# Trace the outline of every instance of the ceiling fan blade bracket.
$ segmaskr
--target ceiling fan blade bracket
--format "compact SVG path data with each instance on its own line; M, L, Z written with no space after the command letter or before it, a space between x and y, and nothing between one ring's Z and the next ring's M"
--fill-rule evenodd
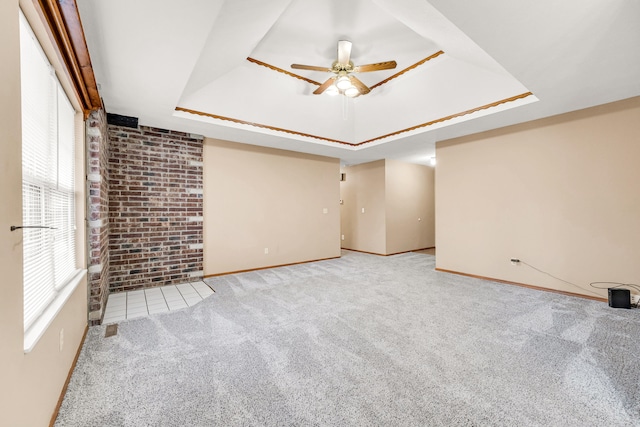
M355 68L353 62L351 61L350 60L348 64L342 64L337 61L334 61L331 68L331 71L335 73L346 72L353 72L354 68Z

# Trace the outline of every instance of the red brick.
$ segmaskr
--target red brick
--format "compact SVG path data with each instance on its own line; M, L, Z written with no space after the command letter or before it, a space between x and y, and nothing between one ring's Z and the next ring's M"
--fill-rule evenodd
M108 211L110 248L111 254L109 269L112 279L111 292L183 282L190 278L189 273L202 270L202 250L189 250L188 245L193 242L202 242L202 222L189 222L188 217L202 215L202 195L188 193L190 188L202 188L202 168L189 165L189 160L202 161L202 140L193 138L185 133L141 126L138 130L109 126L109 134L111 139L110 156L108 163L109 187ZM131 251L133 247L146 249Z

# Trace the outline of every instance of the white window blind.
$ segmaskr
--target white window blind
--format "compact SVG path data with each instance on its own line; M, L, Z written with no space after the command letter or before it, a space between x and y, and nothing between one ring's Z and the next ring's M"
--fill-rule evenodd
M76 272L75 239L74 172L75 155L74 150L74 120L75 112L23 14L20 16L21 50L22 138L22 174L23 226L44 226L53 228L23 228L24 309L24 326L25 332L34 323Z

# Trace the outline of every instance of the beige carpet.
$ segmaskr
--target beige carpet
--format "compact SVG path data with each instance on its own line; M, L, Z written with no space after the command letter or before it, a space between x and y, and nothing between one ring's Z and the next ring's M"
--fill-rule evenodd
M612 309L605 303L497 283L434 271L434 256L412 253L385 257L345 251L339 259L212 278L206 281L217 293L191 308L119 323L118 334L106 339L104 327L91 327L69 385L56 426L542 426L637 426L640 415L639 310Z

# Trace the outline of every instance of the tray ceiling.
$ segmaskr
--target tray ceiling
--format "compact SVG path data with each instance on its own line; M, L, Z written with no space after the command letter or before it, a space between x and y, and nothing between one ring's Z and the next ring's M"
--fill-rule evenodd
M435 141L569 111L640 94L640 58L629 38L640 40L638 2L609 2L601 4L570 1L571 5L545 1L518 7L505 0L483 5L441 0L325 0L219 1L197 0L182 2L139 0L135 2L85 0L78 3L93 63L107 111L139 117L142 124L203 134L209 137L338 157L350 164L385 157L424 162L433 154ZM396 60L398 68L356 75L373 90L357 98L311 94L331 73L290 69L292 63L330 67L335 58L338 39L353 41L351 60L357 65ZM595 72L600 79L589 81Z

